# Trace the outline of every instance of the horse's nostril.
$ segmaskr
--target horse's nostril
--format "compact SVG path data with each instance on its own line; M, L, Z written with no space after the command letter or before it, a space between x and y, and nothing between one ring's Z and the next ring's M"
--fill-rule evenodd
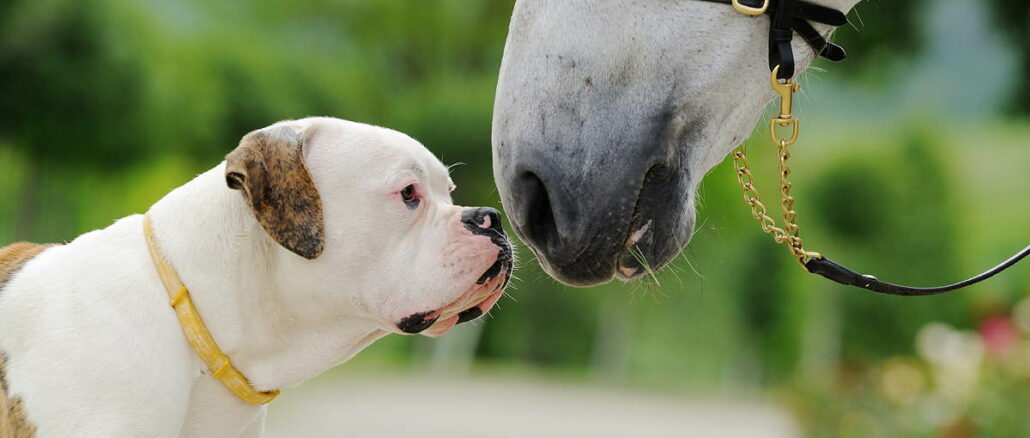
M520 212L522 229L528 239L536 244L539 248L546 247L550 243L558 240L558 232L549 194L542 180L532 172L525 172L519 179L525 208Z

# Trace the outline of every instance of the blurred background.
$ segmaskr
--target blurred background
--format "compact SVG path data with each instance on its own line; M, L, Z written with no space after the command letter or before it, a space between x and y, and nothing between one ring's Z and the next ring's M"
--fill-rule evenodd
M810 277L757 226L742 200L729 161L715 169L702 184L696 237L684 254L654 280L584 289L564 288L542 273L529 251L522 249L520 268L508 295L490 315L439 340L391 335L346 364L283 395L270 409L270 436L621 436L1030 436L1030 270L1025 265L960 293L910 300L869 294ZM490 121L495 82L513 2L499 0L231 1L9 0L0 2L0 243L22 240L61 242L145 209L169 190L216 164L246 132L282 119L328 115L395 128L420 140L453 168L458 204L500 206L490 173ZM805 93L797 105L805 133L794 150L795 190L803 235L810 247L888 281L927 285L958 280L988 267L1030 242L1030 5L1020 0L863 1L835 37L852 55L843 65L818 64L800 79ZM774 155L760 131L753 140L752 159L763 187L775 187Z

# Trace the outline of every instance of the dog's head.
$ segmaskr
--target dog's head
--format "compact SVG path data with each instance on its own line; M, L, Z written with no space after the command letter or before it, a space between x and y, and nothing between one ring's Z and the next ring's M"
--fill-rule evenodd
M239 146L226 157L226 180L229 187L241 191L255 218L267 235L274 255L269 262L281 289L290 295L290 301L317 309L327 315L342 314L371 319L378 327L392 332L442 335L456 324L477 318L488 311L502 294L512 268L512 252L495 209L454 206L450 193L454 188L445 166L416 140L393 130L330 118L309 118L283 122L246 134Z

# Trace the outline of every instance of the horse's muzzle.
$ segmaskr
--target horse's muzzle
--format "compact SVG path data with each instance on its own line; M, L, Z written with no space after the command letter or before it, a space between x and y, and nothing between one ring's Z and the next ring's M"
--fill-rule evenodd
M682 172L664 165L654 164L635 172L624 166L613 169L598 169L585 176L594 178L579 178L542 166L523 172L508 184L501 194L515 230L534 252L545 270L556 279L573 286L589 286L604 283L616 277L625 280L637 279L649 271L659 269L669 263L689 240L693 223L693 204Z

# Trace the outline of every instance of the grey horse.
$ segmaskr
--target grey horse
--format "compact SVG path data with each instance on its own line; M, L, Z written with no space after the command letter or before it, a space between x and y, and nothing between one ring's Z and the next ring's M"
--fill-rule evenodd
M517 234L529 246L548 274L567 284L585 286L603 283L616 277L628 281L646 274L639 256L655 270L665 266L686 246L693 232L695 191L702 177L748 135L775 94L770 88L767 64L768 17L742 15L727 5L693 0L520 0L515 6L501 66L494 111L492 141L495 178L504 207ZM799 38L794 40L798 71L806 67L816 54ZM847 13L859 0L813 0L818 3ZM826 37L832 30L829 26L815 26ZM629 248L641 251L635 257Z

